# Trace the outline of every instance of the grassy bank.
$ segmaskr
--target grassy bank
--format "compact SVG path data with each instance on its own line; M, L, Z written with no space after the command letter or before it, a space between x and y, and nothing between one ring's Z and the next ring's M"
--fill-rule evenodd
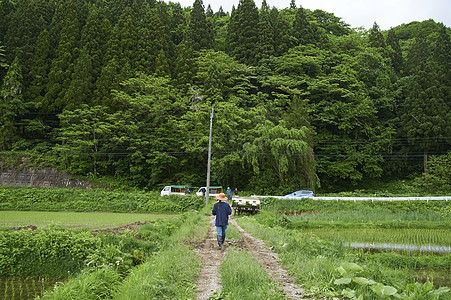
M162 213L179 213L195 209L199 209L203 207L204 203L204 198L192 195L188 196L180 196L174 195L163 197L157 192L121 191L109 191L101 189L97 189L83 190L79 189L16 187L0 187L0 210L28 210L51 211L79 211L83 212L92 211L125 212L136 212L147 213L151 212Z

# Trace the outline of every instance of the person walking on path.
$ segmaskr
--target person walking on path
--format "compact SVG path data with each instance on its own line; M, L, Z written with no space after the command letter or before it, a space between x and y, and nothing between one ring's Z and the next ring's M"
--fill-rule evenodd
M237 198L238 195L238 190L239 189L235 188L234 193Z
M232 202L232 189L231 191L230 187L228 187L226 192L227 194L228 202L229 200L231 205Z
M221 193L215 197L219 201L213 205L212 215L216 216L215 220L215 224L217 231L217 238L219 249L221 249L225 241L226 229L228 225L229 217L232 213L232 210L230 206L227 202L227 198L224 193Z

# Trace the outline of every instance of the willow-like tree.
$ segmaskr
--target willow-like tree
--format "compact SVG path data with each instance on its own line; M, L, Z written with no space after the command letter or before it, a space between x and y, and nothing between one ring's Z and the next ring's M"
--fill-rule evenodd
M314 184L315 174L313 148L309 145L308 140L310 130L305 127L288 129L283 121L277 125L267 120L266 121L256 125L255 129L248 132L252 138L252 142L245 143L243 146L245 161L251 165L255 176L253 180L258 182L257 186L261 187L266 185L265 192L274 192L274 179L278 182L280 187L286 190L293 190L304 188L312 188Z

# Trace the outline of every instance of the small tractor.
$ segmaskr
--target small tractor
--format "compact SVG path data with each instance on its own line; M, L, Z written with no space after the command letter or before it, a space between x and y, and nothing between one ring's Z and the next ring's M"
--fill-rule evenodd
M243 211L249 212L253 214L254 213L258 213L256 212L260 211L261 205L260 199L256 198L255 198L234 197L232 200L232 208L234 211L234 215L240 215L240 212Z

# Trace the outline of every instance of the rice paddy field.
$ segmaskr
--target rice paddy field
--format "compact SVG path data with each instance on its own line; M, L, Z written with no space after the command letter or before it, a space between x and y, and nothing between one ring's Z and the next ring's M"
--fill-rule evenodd
M99 212L58 212L36 211L0 211L0 228L18 227L22 227L31 225L39 227L51 224L58 224L70 227L79 227L97 229L119 226L130 223L148 221L152 221L169 219L177 217L177 214L136 213L121 213Z

